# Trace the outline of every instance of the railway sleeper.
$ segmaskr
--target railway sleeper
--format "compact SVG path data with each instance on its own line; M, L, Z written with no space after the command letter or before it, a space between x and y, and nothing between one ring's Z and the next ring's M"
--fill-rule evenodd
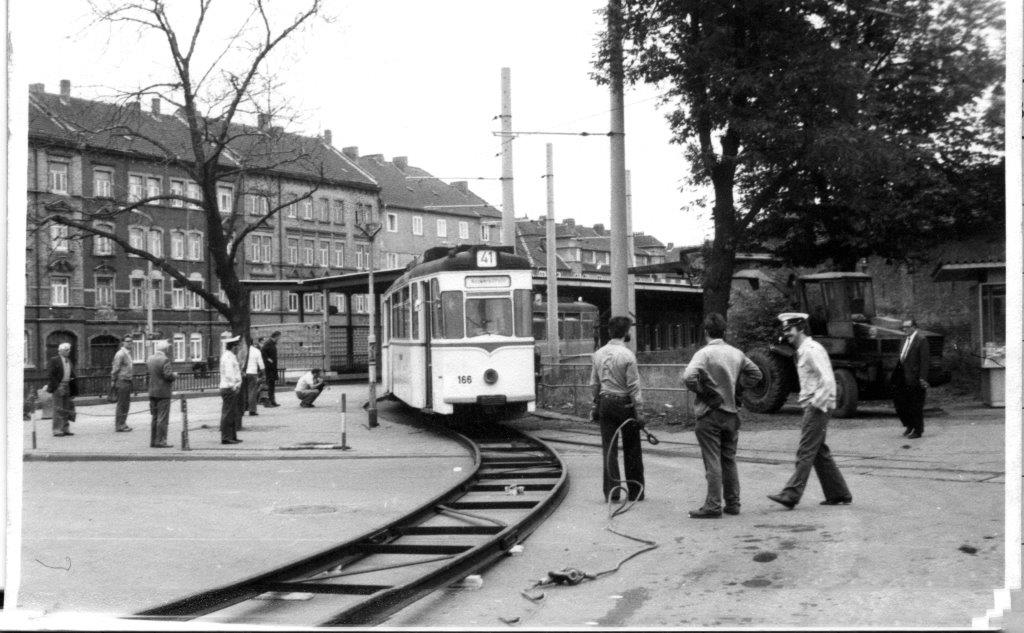
M397 554L420 555L449 555L460 554L474 548L474 545L423 544L379 543L364 543L356 546L362 554Z
M541 471L509 473L505 472L482 472L478 474L478 479L504 479L508 480L523 479L559 479L562 475L562 470L547 470Z
M455 509L530 509L536 506L540 500L490 500L488 501L461 501L448 504L448 506Z
M402 536L417 535L491 535L500 533L505 527L497 525L486 525L446 526L442 525L436 526L409 526L397 528Z
M269 582L260 584L259 589L265 592L330 594L339 595L372 595L381 591L391 589L394 585L352 584L334 584L311 582Z

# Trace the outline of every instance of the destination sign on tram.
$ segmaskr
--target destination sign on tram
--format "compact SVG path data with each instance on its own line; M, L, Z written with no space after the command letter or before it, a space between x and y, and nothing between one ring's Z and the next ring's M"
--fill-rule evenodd
M492 268L496 267L497 262L496 251L488 249L476 251L476 262L478 267L487 267Z
M465 279L465 288L501 288L510 287L511 283L511 278L507 275L491 275L487 276L467 276Z

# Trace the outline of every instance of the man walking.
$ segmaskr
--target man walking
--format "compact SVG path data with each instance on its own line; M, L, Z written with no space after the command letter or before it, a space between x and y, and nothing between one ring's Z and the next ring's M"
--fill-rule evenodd
M295 390L296 395L300 401L300 407L306 408L310 408L314 407L313 403L318 397L326 386L321 376L321 369L315 368L302 376L297 382Z
M116 396L115 421L115 432L127 432L133 429L127 425L127 420L132 386L133 360L130 353L132 338L129 334L122 339L122 345L113 358L111 374L112 387Z
M798 447L795 471L781 493L767 497L791 510L801 500L812 466L822 487L825 498L821 505L848 504L852 502L852 496L825 442L829 412L835 408L836 398L835 379L828 354L824 348L808 335L807 313L783 313L778 317L782 322L786 339L797 351L797 367L800 389L798 401L804 411L800 442Z
M744 387L754 387L763 377L758 367L740 351L723 341L727 325L725 318L717 313L709 313L703 322L707 345L696 352L683 373L683 381L687 388L697 395L694 410L697 419L695 432L701 451L706 473L707 493L704 503L698 510L688 512L691 518L720 518L723 512L722 501L724 488L725 513L735 515L740 513L740 490L737 466L735 461L740 423L736 401L736 386L738 382Z
M240 365L235 352L239 344L240 336L231 336L229 332L221 336L225 346L221 354L219 365L220 381L219 385L222 402L220 428L222 444L236 444L242 442L237 437L237 429L240 424L241 412L241 406L239 402L242 379Z
M901 350L900 358L891 376L891 382L894 395L893 399L896 412L905 428L903 434L910 439L916 439L922 436L924 428L923 411L928 384L926 379L929 367L929 348L926 338L919 333L916 320L912 318L903 322L902 326L906 337Z
M590 383L592 387L595 407L592 417L596 417L600 425L602 441L603 481L603 493L606 500L618 501L622 485L618 460L618 440L616 433L622 437L623 459L629 501L644 500L644 474L640 439L642 400L637 363L634 355L624 344L629 341L629 332L632 322L629 317L617 316L609 319L608 328L610 340L593 354ZM632 417L632 422L623 424Z
M281 331L275 331L263 345L261 349L265 370L267 389L267 396L268 402L267 407L276 407L280 405L276 401L276 383L278 371L277 342L281 335Z
M177 377L177 373L172 370L172 363L166 353L170 346L169 341L164 340L156 342L154 352L147 360L147 365L149 372L149 386L148 390L151 416L151 448L170 448L167 439L170 407L172 392L172 384Z
M246 369L244 379L244 384L245 394L249 415L254 416L258 415L257 410L258 397L260 388L260 380L265 368L260 348L259 348L258 341L250 344L246 362Z
M58 355L48 360L48 380L46 388L47 392L53 394L53 407L52 428L54 437L72 436L75 434L70 431L69 423L74 421L76 417L74 398L78 395L77 377L74 370L74 364L70 358L72 344L65 342L58 345Z

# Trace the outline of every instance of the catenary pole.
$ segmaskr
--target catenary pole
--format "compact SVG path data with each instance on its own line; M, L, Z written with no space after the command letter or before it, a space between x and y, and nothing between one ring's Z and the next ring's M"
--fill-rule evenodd
M515 246L515 220L513 174L513 158L512 145L513 139L511 113L511 75L510 68L504 66L501 70L501 153L502 173L501 177L502 187L502 228L501 239L504 246Z
M546 250L546 286L547 290L546 315L549 362L556 365L559 361L559 339L557 313L558 303L556 246L556 236L554 202L553 145L549 142L546 147L547 171L546 175L547 183Z
M627 248L627 264L630 268L636 265L635 256L635 238L633 230L632 213L631 171L625 171L626 218ZM635 321L637 320L635 294L635 275L627 274L627 283L628 315ZM635 353L637 346L637 338L635 335L626 345Z
M609 62L610 108L610 201L611 258L610 265L611 297L611 316L627 315L629 311L627 280L627 256L628 252L625 183L625 140L624 136L623 59L621 29L622 0L609 0L607 11L607 22Z

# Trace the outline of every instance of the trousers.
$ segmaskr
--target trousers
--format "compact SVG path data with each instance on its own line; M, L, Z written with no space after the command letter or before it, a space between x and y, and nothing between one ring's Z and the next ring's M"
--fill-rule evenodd
M115 411L115 429L120 430L127 427L127 418L129 409L131 393L132 381L124 379L118 379L115 383L115 392L117 397Z
M294 392L302 404L310 405L319 397L326 385L322 385L314 389L308 389Z
M267 398L268 402L273 405L277 405L276 398L276 385L277 371L268 368L266 372Z
M825 442L829 413L808 405L804 410L800 441L797 452L795 471L784 488L782 495L794 503L798 503L803 495L812 467L816 474L826 499L835 499L851 496L845 481L835 462Z
M707 484L707 494L701 509L714 512L720 511L724 491L725 506L738 509L740 505L740 489L738 473L735 457L737 448L740 423L738 414L715 409L697 419L695 431L705 468Z
M167 438L169 422L169 417L171 398L158 398L150 397L149 401L150 405L151 419L151 447L153 447L167 443Z
M635 416L635 411L629 400L612 397L600 397L598 406L602 443L603 475L603 491L605 500L611 494L613 499L618 498L619 493L616 489L620 484L620 474L618 454L618 438L614 436L620 425L628 419ZM622 441L622 449L627 491L629 500L643 499L644 473L639 426L634 422L624 426L619 434Z
M241 394L240 390L233 390L229 388L220 388L222 404L220 424L221 440L233 440L237 439L237 429L240 424L241 416L241 407L239 401Z
M258 375L254 374L245 374L243 378L244 403L250 413L253 414L257 413L257 402L259 390L259 382Z
M919 433L923 433L924 427L924 419L923 412L926 396L926 390L919 385L909 385L905 383L902 374L902 369L898 366L896 370L897 375L893 383L894 392L893 401L896 412L903 426Z
M68 384L61 382L53 394L53 406L52 429L55 435L69 432L69 423L75 420L76 414L74 401L70 393Z

